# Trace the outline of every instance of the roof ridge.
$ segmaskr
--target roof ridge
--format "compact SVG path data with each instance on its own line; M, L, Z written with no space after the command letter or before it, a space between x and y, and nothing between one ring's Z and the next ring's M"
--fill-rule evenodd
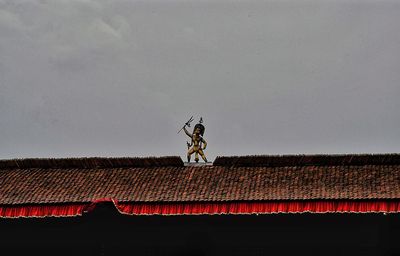
M111 168L134 167L159 167L170 166L177 167L184 166L182 159L178 156L165 156L161 157L93 157L71 158L35 158L13 159L8 159L0 160L0 169L8 169L47 168L58 168L62 169L67 168L80 168L84 169L91 168Z
M400 165L400 153L386 153L384 154L319 154L279 155L258 155L236 156L217 156L212 165L215 166L240 167L269 167L292 166L322 166L375 165ZM39 168L77 168L81 169L96 168L150 167L181 167L185 164L179 156L169 156L155 157L92 157L70 158L36 158L14 159L8 159L0 160L0 169L16 169Z
M248 167L268 167L291 166L305 166L309 165L320 166L327 166L370 165L400 165L400 153L385 153L383 154L313 154L305 155L307 154L291 155L259 155L237 156L218 156L215 160L213 164L215 166Z

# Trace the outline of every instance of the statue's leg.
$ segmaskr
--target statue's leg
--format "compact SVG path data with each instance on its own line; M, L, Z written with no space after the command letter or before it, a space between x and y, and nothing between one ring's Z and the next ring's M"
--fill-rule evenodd
M198 151L205 163L206 162L207 163L208 162L206 157L202 149L198 149L200 150Z
M198 151L196 151L195 154L195 158L196 164L199 160Z
M191 156L194 152L194 149L192 148L188 150L187 157L188 162L190 162Z

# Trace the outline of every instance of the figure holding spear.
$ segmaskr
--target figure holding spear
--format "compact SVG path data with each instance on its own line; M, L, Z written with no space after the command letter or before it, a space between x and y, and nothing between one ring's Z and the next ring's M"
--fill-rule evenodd
M196 164L199 160L199 156L197 155L200 155L204 161L205 162L207 162L207 159L203 151L204 150L205 150L207 146L207 142L205 141L203 137L205 129L204 125L201 123L203 123L203 119L201 117L199 123L196 124L193 130L193 133L190 133L186 128L186 126L190 127L190 123L193 121L193 117L190 118L188 122L186 122L184 126L182 128L185 132L187 136L191 138L191 143L187 143L188 147L187 158L188 162L190 162L192 153L195 153L195 158Z

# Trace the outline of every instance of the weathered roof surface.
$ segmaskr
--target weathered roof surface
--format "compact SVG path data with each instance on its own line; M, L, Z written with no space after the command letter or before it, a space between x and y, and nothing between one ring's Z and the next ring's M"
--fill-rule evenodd
M284 156L280 156L279 164L267 165L275 156L259 156L255 157L259 164L252 164L248 157L244 157L246 164L255 166L241 166L239 157L235 157L236 165L225 160L224 165L217 161L211 166L185 166L175 158L125 159L125 163L131 162L133 168L125 164L121 165L122 159L116 159L98 158L97 164L87 165L87 160L83 160L81 165L79 159L67 160L49 160L41 159L41 164L32 160L13 160L0 161L0 204L23 204L89 202L102 198L111 198L123 202L204 202L276 200L359 199L400 199L400 172L399 155L353 155L353 160L362 157L363 161L355 163L344 159L349 159L350 155L340 157L336 156L335 161L325 161L325 165L317 161L313 163L309 161L305 164L293 164L293 156ZM154 163L138 167L135 159L139 162ZM30 168L29 161L37 163ZM64 164L51 165L56 162ZM15 161L19 164L9 164ZM163 162L173 164L159 164ZM285 163L285 157L289 160Z

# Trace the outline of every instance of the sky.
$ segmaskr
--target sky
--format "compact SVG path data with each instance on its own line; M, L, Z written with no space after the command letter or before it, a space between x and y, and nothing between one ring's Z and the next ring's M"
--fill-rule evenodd
M185 159L187 136L178 131L192 115L195 119L193 124L203 117L206 128L204 138L209 144L205 152L210 161L219 155L382 153L400 153L400 1L306 0L261 1L175 0L156 1L37 0L0 0L0 158L61 157L132 157L177 155Z

